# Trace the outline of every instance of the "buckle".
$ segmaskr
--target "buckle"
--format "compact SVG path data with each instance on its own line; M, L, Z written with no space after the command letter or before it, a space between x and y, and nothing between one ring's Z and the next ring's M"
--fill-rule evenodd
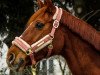
M48 44L48 49L53 49L53 45L51 43L49 46Z
M27 54L25 55L30 55L32 52L33 54L32 49L33 48L29 48L25 53Z
M58 28L59 26L59 21L57 20L55 20L53 24L54 29L55 28Z

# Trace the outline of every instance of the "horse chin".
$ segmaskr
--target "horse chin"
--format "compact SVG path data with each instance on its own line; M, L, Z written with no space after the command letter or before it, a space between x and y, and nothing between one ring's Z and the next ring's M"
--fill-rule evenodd
M13 71L20 72L24 71L24 67L20 67L17 69L16 69L13 67L9 67L9 69Z
M21 67L15 71L20 72L24 71L24 68L26 67Z
M20 72L24 70L25 66L18 67L17 69L8 63L7 63L10 70L18 72Z

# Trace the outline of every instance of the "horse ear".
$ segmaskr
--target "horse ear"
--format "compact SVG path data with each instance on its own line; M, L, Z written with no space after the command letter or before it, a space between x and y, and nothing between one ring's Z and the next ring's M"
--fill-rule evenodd
M47 6L48 9L46 10L51 13L52 13L54 9L54 7L52 1L53 0L37 0L39 7L40 8L45 7L43 6Z
M37 0L38 4L40 8L44 6L49 6L47 7L51 6L49 7L53 6L52 1L50 0Z
M45 5L44 4L43 0L37 0L37 1L39 8L41 8Z
M53 4L51 0L45 0L45 4L49 7L50 5L50 7L54 5Z
M47 12L51 13L50 14L54 13L55 8L52 2L52 0L45 0L45 5L48 7Z

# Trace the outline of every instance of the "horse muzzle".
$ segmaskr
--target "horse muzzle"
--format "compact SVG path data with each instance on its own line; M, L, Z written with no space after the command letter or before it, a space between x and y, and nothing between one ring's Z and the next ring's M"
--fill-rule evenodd
M15 63L14 62L15 58L15 54L13 53L11 53L7 60L6 60L8 65L10 69L15 71L19 71L19 70L22 66L23 68L24 60L25 59L19 58L19 61Z

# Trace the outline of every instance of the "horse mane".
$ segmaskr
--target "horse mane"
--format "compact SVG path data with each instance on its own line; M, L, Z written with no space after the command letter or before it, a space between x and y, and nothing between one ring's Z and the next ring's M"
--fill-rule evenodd
M71 15L71 14L64 10L63 11L63 15L61 21L61 23L68 27L69 29L77 34L83 39L85 40L92 45L99 51L100 51L100 32L93 28L93 27L82 20L76 17Z

